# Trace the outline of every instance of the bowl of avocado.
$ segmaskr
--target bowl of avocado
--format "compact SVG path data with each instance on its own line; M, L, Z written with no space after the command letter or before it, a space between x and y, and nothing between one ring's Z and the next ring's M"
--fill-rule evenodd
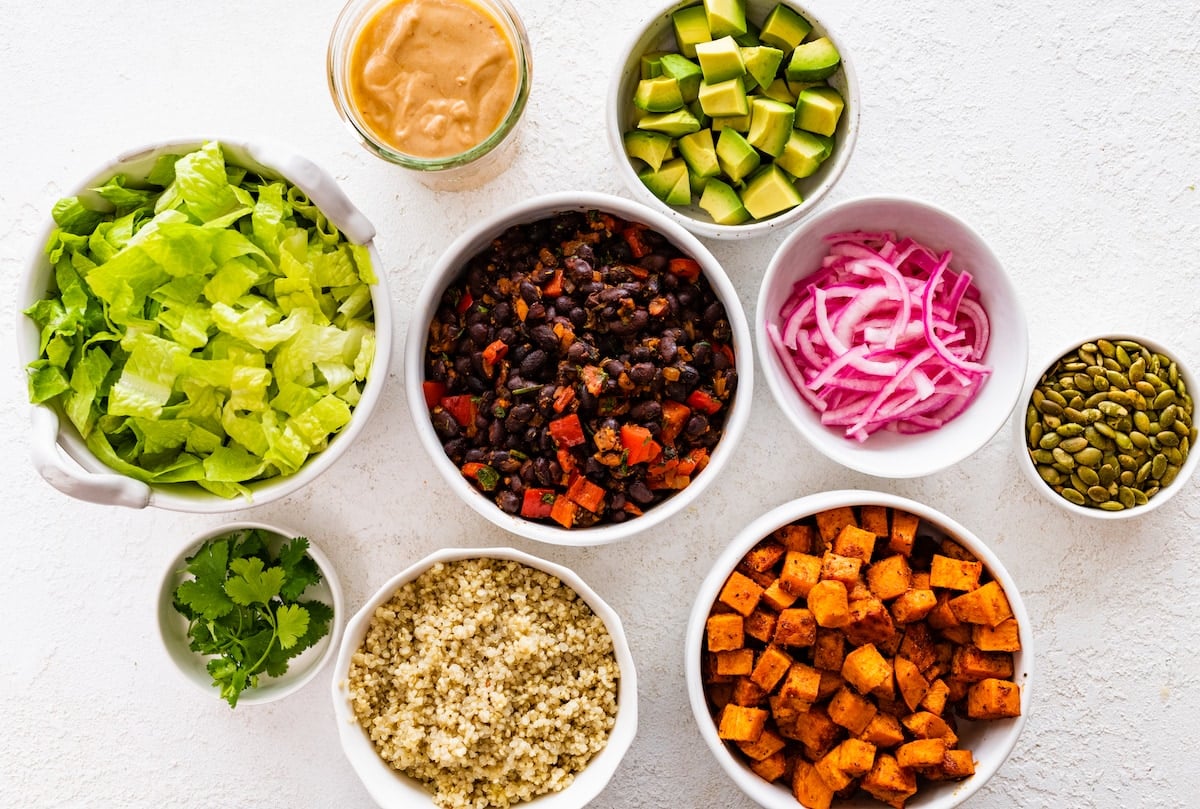
M843 174L856 143L860 105L856 75L842 43L823 22L797 3L774 0L674 0L640 24L623 51L609 87L606 112L609 143L622 178L636 199L663 212L702 238L735 239L762 236L793 224L812 211Z

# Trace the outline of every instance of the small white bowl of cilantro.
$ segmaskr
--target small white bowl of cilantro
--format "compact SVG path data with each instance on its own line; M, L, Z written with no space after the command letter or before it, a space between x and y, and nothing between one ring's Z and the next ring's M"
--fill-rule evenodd
M390 303L372 226L325 170L285 148L265 143L193 139L159 143L124 154L105 164L55 203L19 288L18 350L27 372L32 424L30 443L33 465L48 483L65 494L88 502L221 514L286 496L315 479L347 449L374 410L386 378L391 344Z
M223 524L195 536L172 560L165 573L158 596L158 628L167 654L185 679L207 694L224 699L232 707L276 701L307 685L336 652L343 610L342 590L329 559L303 535L279 526L246 521Z

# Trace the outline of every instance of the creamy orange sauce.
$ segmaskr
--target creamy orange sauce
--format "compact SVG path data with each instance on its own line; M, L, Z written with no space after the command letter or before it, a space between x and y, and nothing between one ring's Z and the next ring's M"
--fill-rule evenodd
M362 26L352 49L349 76L351 103L359 110L363 120L379 139L401 153L422 158L442 158L459 154L479 144L500 126L512 104L520 81L517 56L512 42L498 21L488 12L469 0L396 0L384 6Z

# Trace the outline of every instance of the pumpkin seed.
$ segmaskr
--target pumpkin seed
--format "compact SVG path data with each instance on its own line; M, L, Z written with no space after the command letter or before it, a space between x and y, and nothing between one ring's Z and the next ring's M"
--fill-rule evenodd
M1109 490L1103 486L1093 486L1088 488L1086 493L1091 500L1097 503L1101 503L1109 499L1110 495Z
M1125 509L1124 505L1118 501L1109 500L1098 504L1099 508L1106 511L1120 511Z
M1084 506L1087 502L1085 495L1074 489L1063 489L1060 494L1065 499L1079 506Z

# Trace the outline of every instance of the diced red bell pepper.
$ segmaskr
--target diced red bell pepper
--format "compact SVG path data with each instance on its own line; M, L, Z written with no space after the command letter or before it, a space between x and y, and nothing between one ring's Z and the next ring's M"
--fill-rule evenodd
M456 306L456 312L459 314L463 314L469 310L474 302L473 297L468 289L464 289L460 297Z
M553 502L549 516L565 528L571 528L574 523L577 510L577 505L565 496L558 496Z
M499 473L489 465L478 462L468 462L463 465L461 470L464 476L471 479L476 480L485 491L493 491L499 482Z
M663 424L660 436L663 442L669 445L674 443L679 434L683 429L691 413L691 409L686 405L678 401L667 399L662 402Z
M565 497L591 512L596 513L602 508L605 494L604 489L581 475L574 475L569 486Z
M597 366L591 365L586 365L580 371L581 376L585 386L589 393L593 395L598 395L603 392L607 376L604 371Z
M632 224L623 230L621 234L628 245L634 258L642 258L650 252L650 249L645 242L643 235L645 227L639 224Z
M572 413L549 422L548 429L557 446L561 448L569 448L584 443L585 439L582 425L577 414Z
M577 469L577 463L574 457L567 448L557 448L556 453L557 459L562 470L565 474L569 474L573 472Z
M490 343L482 352L482 357L485 368L490 372L494 365L507 354L509 346L503 341L498 339Z
M631 466L637 464L651 461L660 455L662 451L661 445L655 441L649 430L639 425L628 424L620 426L620 434L621 444L627 450L626 463Z
M532 518L543 518L550 517L556 497L552 489L542 488L528 488L524 490L521 512L521 516Z
M672 274L689 281L695 281L699 278L701 269L700 264L694 259L681 257L671 259L668 264L668 271Z
M561 413L571 402L575 397L575 392L573 388L569 386L561 386L556 389L552 405L555 412Z
M445 395L446 391L446 387L444 383L433 380L424 380L422 383L422 388L427 408L431 409L437 405Z
M476 417L476 404L472 396L467 394L449 396L442 396L440 404L455 420L461 427L470 427L474 425Z
M722 407L722 403L707 392L700 389L696 389L688 397L687 402L691 407L695 409L710 415L715 413Z
M550 279L543 288L543 296L556 297L562 295L563 291L562 278L563 280L563 271L560 268L553 273Z

